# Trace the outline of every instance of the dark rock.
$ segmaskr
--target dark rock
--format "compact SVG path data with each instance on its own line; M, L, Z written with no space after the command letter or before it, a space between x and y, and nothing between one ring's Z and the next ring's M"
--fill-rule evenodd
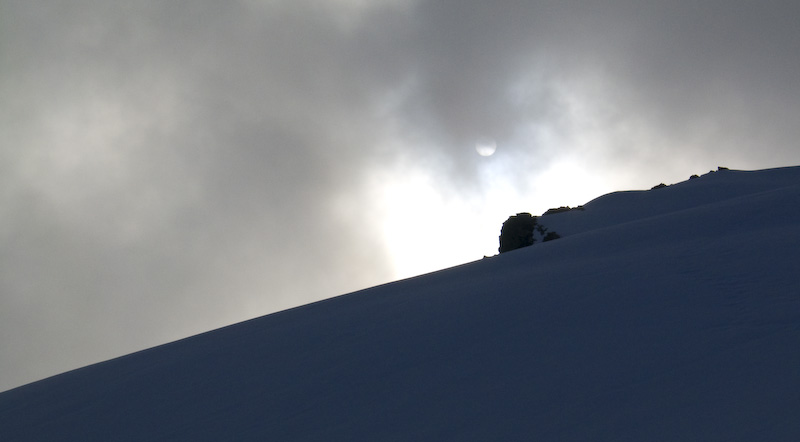
M579 206L572 208L568 206L560 206L562 207L548 209L542 216L550 215L553 214L566 212L574 210L584 210L584 206Z
M528 213L520 213L510 217L503 223L499 240L500 244L499 249L499 253L503 253L523 247L529 246L534 243L534 231L537 222L535 217Z

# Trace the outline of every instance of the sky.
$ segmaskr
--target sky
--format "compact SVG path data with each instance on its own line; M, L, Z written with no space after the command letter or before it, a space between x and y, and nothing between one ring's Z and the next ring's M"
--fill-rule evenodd
M550 207L583 204L604 193L677 182L720 166L754 169L800 164L800 30L796 25L800 4L794 1L601 1L345 0L42 1L0 0L0 390L91 363L254 317L390 281L448 267L496 253L500 225L509 215L524 211L540 214ZM497 148L492 156L477 154L489 139Z

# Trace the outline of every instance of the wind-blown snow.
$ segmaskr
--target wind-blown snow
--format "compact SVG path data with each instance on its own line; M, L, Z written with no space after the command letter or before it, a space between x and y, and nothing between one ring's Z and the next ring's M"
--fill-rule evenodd
M278 313L56 376L0 394L0 441L98 440L175 441L230 440L317 441L459 440L664 441L800 441L800 193L800 167L749 172L723 170L658 190L612 193L585 204L585 210L549 215L540 221L563 238L465 265Z

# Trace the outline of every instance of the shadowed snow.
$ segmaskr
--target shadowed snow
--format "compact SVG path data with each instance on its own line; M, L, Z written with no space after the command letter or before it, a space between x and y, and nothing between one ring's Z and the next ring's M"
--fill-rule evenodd
M585 210L546 216L541 220L565 237L465 265L288 310L56 376L0 394L0 440L170 440L382 441L387 440L663 440L792 441L800 439L797 411L800 407L800 281L795 268L800 259L800 167L749 172L723 171L654 191L610 193L585 205Z

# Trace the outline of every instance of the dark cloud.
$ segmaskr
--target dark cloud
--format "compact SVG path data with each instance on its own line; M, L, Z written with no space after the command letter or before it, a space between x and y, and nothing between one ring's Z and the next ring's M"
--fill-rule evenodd
M244 0L237 2L148 2L80 1L39 3L5 0L0 7L0 141L0 308L2 389L77 366L251 317L389 280L397 276L386 230L386 210L400 203L382 200L382 185L404 186L406 178L426 176L434 196L478 210L490 197L488 177L524 194L542 195L534 183L554 165L567 160L594 170L611 187L650 187L656 181L679 180L720 164L744 169L798 164L800 36L793 21L800 9L793 1L638 2L615 0L596 2L499 0L495 2L462 1ZM474 142L486 136L497 140L498 151L490 160L475 155ZM494 239L508 214L539 209L522 205L493 215L498 221L488 234ZM431 210L429 205L408 203L412 211ZM433 223L436 213L411 213ZM437 254L437 246L419 254Z
M576 124L603 126L607 133L619 133L603 155L620 150L619 157L626 157L631 147L643 162L659 152L697 158L706 156L766 165L784 164L792 156L786 148L796 136L799 58L789 55L797 50L798 36L791 18L797 15L798 6L791 2L754 3L750 2L671 2L649 3L617 1L595 2L537 2L503 1L490 3L426 2L418 8L419 23L414 43L419 58L420 86L411 111L433 125L432 131L459 147L482 131L494 132L507 145L521 124L535 124L556 129L569 138ZM752 146L767 144L782 155L766 162ZM588 121L576 121L572 100L579 100ZM540 146L526 155L553 156L553 152ZM572 148L567 142L559 150ZM514 95L524 90L527 96Z

